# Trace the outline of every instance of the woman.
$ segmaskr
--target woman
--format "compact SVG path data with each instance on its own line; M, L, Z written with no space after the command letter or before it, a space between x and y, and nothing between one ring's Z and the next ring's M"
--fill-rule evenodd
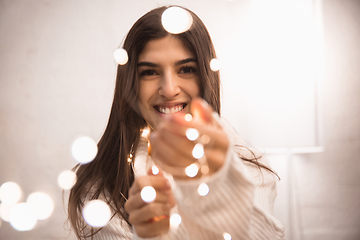
M122 46L128 52L129 60L127 64L118 66L117 78L114 99L107 127L98 145L98 155L90 164L76 166L78 179L70 194L69 201L69 219L78 238L83 239L90 236L94 239L219 239L231 235L233 239L283 239L283 227L273 216L273 204L276 194L276 180L274 174L262 159L248 150L234 133L233 129L220 119L219 73L210 70L210 60L216 57L212 41L202 21L193 12L186 10L191 14L193 21L189 30L179 34L172 34L163 29L161 22L161 15L168 7L160 7L149 12L139 19L130 30ZM114 215L106 226L98 229L92 228L85 223L81 214L82 208L87 201L99 198L103 200L111 207ZM152 186L156 191L156 198L150 202L145 202L141 196L141 190L146 186ZM175 211L181 216L181 224L175 229L169 227L169 218ZM150 142L152 147L149 152L147 140L140 136L146 126L151 129ZM186 176L184 169L193 164L200 168L192 177ZM186 135L186 129L195 129L199 135L197 140L190 141ZM152 174L148 166L154 164L164 171L156 175ZM201 144L203 154L196 158L193 152L197 143ZM196 192L202 183L209 188L209 192L200 195ZM185 114L192 114L192 119L185 120Z

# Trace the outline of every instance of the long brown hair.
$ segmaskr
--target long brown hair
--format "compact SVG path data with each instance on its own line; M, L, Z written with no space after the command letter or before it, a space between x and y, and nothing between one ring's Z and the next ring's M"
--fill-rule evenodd
M82 218L82 209L86 201L98 198L102 196L115 213L128 222L128 217L124 209L124 204L128 196L128 191L134 180L134 172L128 161L130 154L135 152L139 143L141 130L145 127L146 123L139 111L137 103L139 81L137 71L138 56L150 40L159 39L169 35L161 25L161 14L169 7L160 7L148 12L135 22L125 39L122 47L127 51L129 58L127 65L118 65L114 98L107 126L103 135L98 144L98 154L93 161L85 165L78 165L73 169L77 175L77 181L71 190L69 198L68 211L71 224L78 238L86 238L95 234L100 229L89 228ZM195 56L198 62L201 95L212 107L220 115L220 73L210 70L210 60L216 57L212 41L205 26L198 16L191 11L187 9L194 20L191 28L186 32L173 36L178 38ZM253 159L243 159L254 163L258 166L262 166L257 163L257 157Z
M107 126L103 135L98 144L98 154L92 162L84 165L77 165L74 169L77 175L77 181L70 192L68 208L69 219L78 239L90 237L97 232L93 229L88 227L82 217L82 211L85 201L98 198L102 196L115 213L127 221L128 217L123 207L128 195L128 191L134 180L134 172L127 160L131 151L135 152L140 139L140 131L147 125L139 111L137 103L138 89L138 81L137 69L138 57L147 43L151 40L163 38L170 34L163 29L161 22L161 14L169 7L160 7L149 12L136 21L128 33L122 47L127 51L129 58L127 65L118 65L114 98ZM198 62L201 95L213 108L220 115L220 80L218 72L211 71L209 63L211 59L216 58L215 51L209 34L205 26L198 16L188 10L193 19L192 27L186 32L173 36L179 38L188 49L194 53Z

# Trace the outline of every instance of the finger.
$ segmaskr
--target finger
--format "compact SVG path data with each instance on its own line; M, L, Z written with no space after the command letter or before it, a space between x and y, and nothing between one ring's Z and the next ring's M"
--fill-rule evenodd
M209 146L207 147L223 148L228 145L228 137L227 135L222 128L214 128L213 126L207 125L198 126L201 137L200 138L205 135L206 136L209 138L208 142L204 144L207 145ZM199 139L200 142L203 142L201 141L203 140Z
M221 127L215 127L212 125L207 125L201 124L194 122L186 123L186 126L178 126L174 123L164 124L164 129L159 133L155 133L155 136L159 139L157 139L159 147L158 148L165 156L173 157L170 152L166 152L168 149L162 146L166 146L166 144L170 147L169 151L171 150L175 150L180 153L185 157L194 160L193 158L192 151L196 143L201 143L207 148L218 148L226 151L228 144L228 138L226 134ZM195 141L191 141L185 136L178 138L176 134L181 134L186 135L187 129L195 129L198 134L198 138L195 139ZM169 134L165 134L165 132L177 132L175 135ZM202 139L205 135L208 140L206 141ZM188 165L193 162L187 162Z
M151 176L159 176L164 177L163 171L158 167L155 165L152 166L152 167L148 169L147 174Z
M170 212L170 208L168 204L153 202L154 203L147 204L143 207L134 211L129 214L129 222L134 225L142 224L151 222L154 218L164 216L169 216Z
M142 238L151 238L162 235L168 232L170 225L170 220L169 218L165 218L159 221L153 221L155 222L140 224L133 227L135 227L135 231L138 236Z
M222 151L218 149L205 149L205 153L208 165L210 171L209 173L211 174L218 171L223 165L224 161L226 157L226 152Z
M222 129L221 125L218 122L214 117L213 115L214 111L210 105L206 103L206 101L200 98L199 98L192 100L191 108L191 112L193 116L193 117L191 121L186 120L185 118L186 114L179 114L167 116L168 123L169 122L175 122L181 126L185 127L183 128L173 128L173 130L178 132L178 130L179 130L183 131L190 127L193 127L197 128L208 125L211 125L217 128Z
M154 133L150 136L150 140L152 147L152 153L154 158L170 166L186 167L196 160L192 157L191 152L194 146L194 143L189 141L185 136L181 137L166 130L166 129L162 129L158 132Z
M151 219L149 222L150 223L161 221L161 220L169 218L169 216L167 215L160 215L162 216L157 216Z
M125 210L129 213L130 213L135 210L144 207L147 203L143 200L141 196L141 192L139 192L134 195L131 195L128 200L125 204ZM171 191L158 191L157 190L156 195L154 202L159 203L166 204L170 202L170 195L172 195Z
M171 189L170 185L167 179L163 176L152 176L146 175L148 176L141 176L135 179L135 180L129 191L129 195L134 195L138 192L139 192L146 186L151 186L156 190L167 190Z
M201 122L206 123L211 123L212 121L212 115L211 115L213 111L210 105L204 100L200 98L195 98L191 103L191 112L194 118L195 119L199 119Z

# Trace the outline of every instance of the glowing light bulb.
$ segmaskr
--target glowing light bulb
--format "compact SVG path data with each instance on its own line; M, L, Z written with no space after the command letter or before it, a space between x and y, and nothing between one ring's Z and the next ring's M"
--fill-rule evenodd
M148 138L148 136L150 132L149 128L144 128L142 131L141 136L144 138Z
M159 170L155 165L153 166L152 167L152 173L155 175L159 174Z
M223 233L224 240L231 240L232 238L230 234L225 232L226 233Z
M119 49L115 50L113 55L116 62L120 65L125 65L128 61L128 55L126 50L122 48L117 48Z
M5 203L1 203L0 206L0 217L3 221L8 222L10 221L10 213L12 209L15 204L11 204L11 205Z
M111 211L109 207L104 201L98 199L87 202L83 210L83 212L82 212L84 219L87 223L88 224L93 227L102 227L106 225L110 219L111 217Z
M199 195L202 196L206 196L209 192L209 188L207 184L205 183L201 183L198 188L197 190Z
M163 12L161 19L162 24L165 30L173 34L179 34L188 30L191 26L192 25L193 19L190 13L186 10L182 8L178 7L170 7Z
M190 128L186 130L186 136L190 141L194 141L199 137L199 133L196 129L192 128Z
M210 67L212 71L217 71L221 69L221 62L217 59L215 58L211 60L210 63Z
M51 216L54 210L54 203L50 196L45 193L41 192L35 192L31 194L27 197L26 203L28 204L35 210L36 214L36 218L39 220L44 220Z
M29 204L25 203L19 203L15 205L14 205L10 213L10 223L12 227L18 231L27 231L32 230L35 226L37 222L36 213L32 207Z
M67 190L71 189L76 182L77 180L76 173L72 171L68 170L61 172L58 177L58 184L62 189Z
M22 191L18 184L17 184L14 182L7 182L3 184L2 184L0 188L0 199L2 203L9 204L9 205L17 203L20 199L22 195Z
M96 157L98 149L96 144L94 140L89 137L85 136L77 139L75 141L72 146L72 154L74 159L81 164L85 164L90 162Z
M156 192L154 188L150 186L148 186L144 187L141 191L141 197L144 202L149 203L154 201L156 197Z
M201 172L204 176L205 175L209 173L209 169L208 165L203 165L201 168Z
M194 147L192 153L193 157L197 159L199 159L203 157L204 155L204 148L202 144L201 143L197 143Z
M188 122L190 122L192 119L192 115L190 114L186 114L185 116L185 120Z
M209 136L204 134L204 135L201 136L200 141L203 145L205 145L209 143L210 141L210 137Z
M180 224L182 220L181 216L178 214L172 214L170 218L170 227L173 228L177 228Z
M189 166L185 168L185 172L187 176L191 177L195 177L197 174L199 170L198 166L196 164L193 164L189 165Z

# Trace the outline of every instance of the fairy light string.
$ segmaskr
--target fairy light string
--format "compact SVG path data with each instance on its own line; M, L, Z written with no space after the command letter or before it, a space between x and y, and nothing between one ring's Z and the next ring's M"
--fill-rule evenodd
M23 193L19 186L11 182L1 184L0 191L1 208L4 208L6 204L12 207L16 207L12 211L11 219L4 216L0 216L4 221L9 222L18 231L28 231L33 229L37 222L49 218L54 209L54 204L49 196L42 192L35 192L29 195L27 202L19 203L19 199ZM203 177L209 175L209 168L204 151L204 147L210 142L210 138L206 135L201 135L197 129L193 128L189 128L186 132L186 136L188 140L194 142L193 155L195 161L185 168L165 167L163 168L158 164L151 167L153 175L158 175L160 170L166 171L168 168L167 174L172 175L171 173L181 176L185 176L191 178L198 176ZM172 7L164 11L162 18L163 28L173 34L179 34L188 30L192 27L193 20L189 12L179 7ZM98 200L94 200L87 203L84 208L83 217L88 224L94 227L101 227L106 225L111 216L110 209L104 201ZM98 151L96 142L89 137L84 136L77 139L72 145L71 153L74 159L80 164L87 164L94 160ZM64 190L70 190L76 182L76 175L74 171L67 170L60 173L58 177L58 184ZM129 60L128 52L125 49L120 47L114 51L113 55L115 62L119 65L123 66L127 64ZM149 203L154 201L156 197L156 190L150 186L147 186L140 191L144 201ZM177 212L170 215L170 225L172 230L177 229L183 219ZM150 128L146 127L141 132L141 137L147 139L148 143L147 155L152 156L152 148L149 140ZM196 194L205 197L210 191L209 186L204 182L199 185ZM131 146L127 159L133 170L135 157L133 146ZM212 71L218 71L222 65L218 59L212 59L210 63ZM191 122L194 117L190 114L186 114L184 117L187 122ZM231 239L230 234L224 232L224 239ZM17 219L23 219L28 218L26 223L20 222ZM155 221L162 220L164 216L159 216ZM127 199L122 192L120 193L127 202ZM34 209L40 209L40 212L34 212ZM102 215L96 215L99 211L103 213ZM45 209L45 205L50 206ZM11 190L11 194L7 192Z
M159 173L160 169L173 179L174 174L176 176L192 178L198 177L201 179L209 175L209 167L207 159L205 155L205 146L209 147L210 137L206 135L201 135L197 129L193 128L187 129L185 135L189 141L193 141L194 145L192 151L192 155L194 159L194 162L185 168L168 166L157 160L155 155L153 157L151 145L149 140L150 128L146 127L141 132L141 137L147 141L147 154L153 162L151 169L153 175L157 175ZM163 26L165 30L172 34L179 34L189 30L191 28L193 21L191 14L186 10L179 7L171 7L163 12L161 20ZM154 201L156 197L156 190L150 186L146 186L141 191L141 196L144 202L150 203ZM120 48L114 51L114 60L120 65L125 65L128 61L128 55L126 49ZM180 224L182 220L181 216L177 212L170 215L170 226L171 230L176 230ZM197 194L202 197L206 197L210 193L210 188L205 182L201 182L196 190L195 194ZM210 69L215 72L220 70L221 66L221 62L218 59L214 58L209 61ZM135 170L134 165L135 155L133 147L132 145L128 157L128 161L134 172ZM187 122L193 121L193 116L187 113L184 117ZM222 234L224 239L227 240L231 239L231 235L226 232ZM151 220L154 221L158 221L162 220L164 216L159 216ZM177 189L176 184L171 184L174 192ZM127 200L122 193L120 194Z

